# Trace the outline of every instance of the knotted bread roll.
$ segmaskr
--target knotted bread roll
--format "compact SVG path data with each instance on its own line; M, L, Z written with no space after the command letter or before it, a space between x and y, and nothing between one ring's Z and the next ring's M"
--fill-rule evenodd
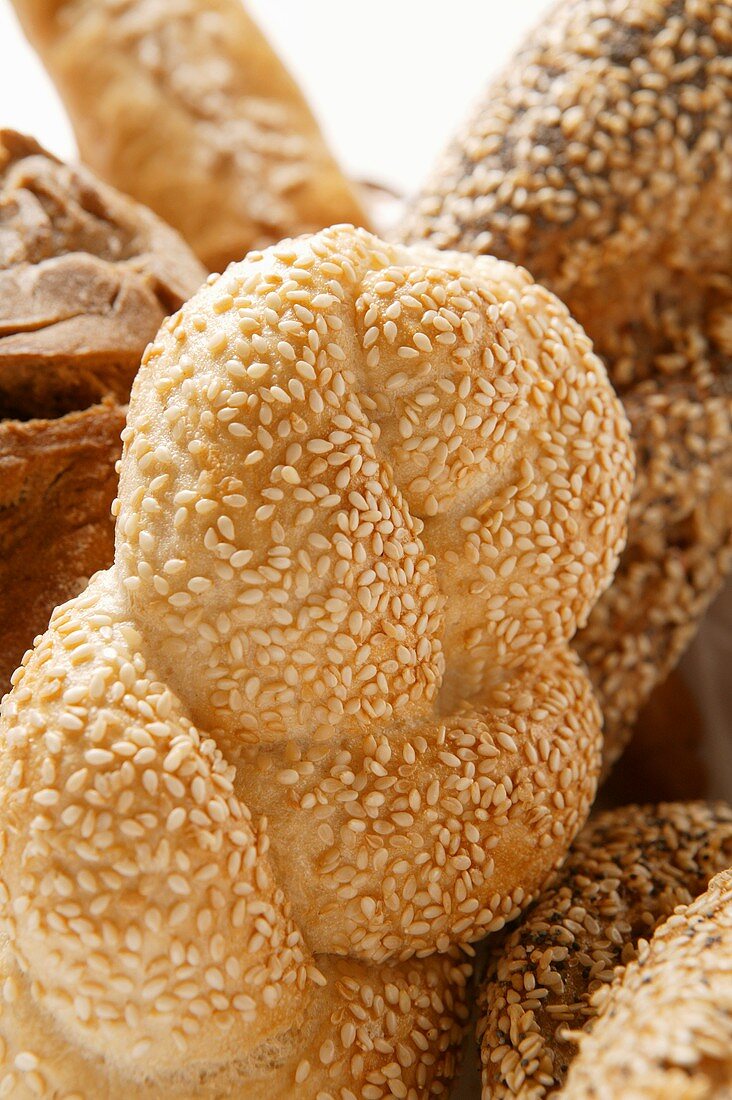
M521 264L562 298L586 329L621 396L632 426L638 465L627 547L614 582L575 641L588 666L605 716L606 762L610 765L621 752L641 706L679 658L732 563L732 400L729 380L732 355L732 74L730 67L732 9L729 0L560 0L486 91L408 212L401 232L404 239L495 255Z
M612 575L623 541L632 470L627 422L589 341L558 300L510 263L389 245L345 225L258 252L215 279L165 324L147 351L133 389L121 467L114 566L54 615L50 629L17 673L4 709L0 783L7 973L16 1009L0 1018L15 1096L30 1095L23 1072L80 1095L156 1097L259 1096L424 1097L450 1074L465 977L456 948L515 917L563 855L586 815L600 768L600 718L586 675L567 643Z

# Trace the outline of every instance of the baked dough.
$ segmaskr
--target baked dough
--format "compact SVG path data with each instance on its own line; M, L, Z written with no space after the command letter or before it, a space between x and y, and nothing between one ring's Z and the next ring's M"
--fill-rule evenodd
M89 172L60 163L31 139L7 129L0 131L0 697L9 687L10 676L36 635L46 628L52 608L82 590L91 574L112 563L113 535L110 507L116 491L115 463L121 454L120 438L129 388L147 341L153 337L166 313L180 305L204 279L206 274L177 234L148 211L94 179Z
M441 955L512 920L562 857L591 805L599 767L601 718L569 639L611 577L622 546L632 472L627 423L599 360L564 306L520 269L499 261L392 246L347 225L255 253L193 297L149 345L133 388L121 467L114 566L61 609L18 673L3 710L0 795L8 966L28 1020L11 1032L0 1016L8 1067L27 1066L49 1088L68 1087L56 1052L65 1041L79 1094L89 1100L106 1079L108 1096L213 1096L268 1097L275 1088L322 1098L323 1065L340 1096L425 1096L449 1075L466 973ZM363 1005L363 1029L345 1030L363 1059L356 1070L337 1042L345 1020L338 981ZM402 996L394 970L413 977L414 996ZM330 1036L318 1048L302 1020ZM373 1008L381 988L388 1011Z
M52 608L80 592L94 572L110 563L113 557L114 533L110 510L117 486L115 464L121 453L120 435L125 423L125 408L111 403L68 414L56 420L0 421L0 695L9 688L11 675L35 636L46 629Z
M177 234L151 213L95 179L88 171L59 162L32 139L9 130L0 130L0 418L54 417L89 406L109 395L125 404L145 346L167 314L180 306L202 282L206 274Z
M13 0L22 23L49 70L69 111L84 162L110 183L150 207L179 231L209 269L220 270L252 249L343 220L366 224L360 203L332 157L301 91L238 0Z
M580 1036L580 1051L570 1071L562 1100L712 1100L729 1100L732 1078L732 871L727 870L714 877L707 891L689 905L681 906L640 950L638 957L597 1000L598 1018L590 1032Z
M732 810L727 804L694 802L622 807L595 817L580 833L564 865L516 930L494 952L489 978L481 994L479 1034L483 1066L483 1095L486 1100L541 1100L545 1097L564 1097L563 1084L576 1053L576 1035L590 1024L598 1011L594 994L613 981L614 970L634 959L642 943L679 905L687 904L705 890L712 875L732 864ZM632 1032L621 1038L624 1051L633 1048ZM682 986L674 986L673 995L683 1004Z
M400 234L408 241L427 240L438 247L490 253L521 264L563 299L588 332L623 400L633 430L638 468L627 547L615 580L576 639L577 650L588 665L605 717L606 767L619 756L642 704L679 658L732 562L732 399L729 383L732 338L732 79L729 64L732 6L725 0L561 0L486 91L407 214Z

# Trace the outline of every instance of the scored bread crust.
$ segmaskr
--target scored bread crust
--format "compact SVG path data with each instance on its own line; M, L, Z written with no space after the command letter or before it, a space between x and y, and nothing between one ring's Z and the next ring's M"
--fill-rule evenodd
M680 906L641 948L638 956L611 985L598 994L596 1008L598 1015L592 1030L579 1036L579 1054L572 1065L562 1097L568 1100L665 1100L728 1100L732 1078L732 871L725 870L714 877L706 891L689 904Z
M627 546L615 580L576 639L576 648L588 666L605 717L606 767L619 756L645 699L676 663L730 566L732 537L732 398L729 385L732 338L732 85L729 64L732 9L726 0L562 0L534 31L483 96L406 214L399 236L408 241L427 240L438 247L490 253L521 264L563 299L585 328L621 396L632 427L638 469Z
M561 1088L576 1054L576 1035L590 1025L598 1010L594 994L612 981L615 970L635 958L640 945L680 905L689 903L707 888L710 877L732 864L732 808L723 803L694 802L622 807L594 817L578 836L564 864L516 930L494 952L488 980L482 992L478 1032L483 1066L483 1097L503 1100L514 1097L531 1100L565 1095Z
M451 1047L459 1030L448 1023L464 998L465 970L435 955L477 938L517 915L565 853L591 804L599 768L600 716L569 639L611 577L622 546L633 469L627 424L601 364L564 306L520 269L496 260L394 246L346 225L254 254L203 289L164 325L147 351L133 388L121 467L114 566L54 615L49 629L17 672L3 711L0 799L7 948L34 1008L82 1059L104 1061L112 1100L144 1085L170 1096L201 1095L224 1072L229 1096L265 1096L257 1076L273 1050L289 1049L281 1069L299 1096L319 1096L324 1065L339 1096L426 1096L442 1087L452 1055L436 1058L430 1035ZM367 1015L354 1041L366 1060L361 1076L349 1060L297 1037L303 1018L325 1011L334 1031L342 1026L332 969L350 975ZM22 1063L49 1085L56 1081L55 1058L34 1046ZM387 992L399 967L415 968L415 998ZM392 1009L372 1018L372 998L381 985ZM24 1035L11 1036L0 1019L11 1066ZM318 1072L297 1081L303 1058ZM429 1012L419 990L434 981Z
M177 234L150 212L96 180L89 172L60 163L32 139L10 130L0 130L0 696L9 688L10 676L36 634L46 629L52 608L80 592L93 572L110 565L113 554L113 526L110 509L116 490L115 462L119 459L129 387L148 339L153 337L166 313L180 305L203 282L205 272Z
M0 130L0 418L54 417L94 404L108 395L125 404L145 346L167 314L180 306L202 282L206 274L177 234L152 213L102 183L84 169L63 164L32 139L10 130Z
M210 270L222 271L228 262L241 259L251 249L343 220L366 225L359 201L332 157L302 93L239 0L51 0L13 0L18 16L56 83L70 115L84 162L110 183L156 211L180 232Z

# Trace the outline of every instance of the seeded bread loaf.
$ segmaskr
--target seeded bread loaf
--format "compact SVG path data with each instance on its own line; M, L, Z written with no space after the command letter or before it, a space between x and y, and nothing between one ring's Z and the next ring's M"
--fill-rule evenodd
M209 284L162 326L134 381L121 464L114 567L61 609L16 676L3 705L0 747L0 825L3 841L5 972L18 1012L0 1015L6 1076L18 1100L39 1088L91 1098L150 1097L425 1097L445 1090L462 1021L466 974L457 950L516 916L563 856L588 811L600 766L600 715L569 639L611 577L623 544L632 468L627 422L589 341L561 303L520 269L499 261L387 244L345 225L255 253Z
M145 346L168 311L178 306L203 281L204 271L177 235L149 212L95 180L89 173L62 164L30 139L8 130L0 131L0 696L8 689L10 676L35 636L46 628L52 607L82 590L91 573L111 563L114 532L110 512L116 484L114 465L121 451L120 437L130 385Z
M707 888L710 877L732 864L732 808L722 803L711 805L694 802L624 807L599 815L581 831L564 865L533 908L493 958L489 980L482 993L479 1029L483 1067L484 1100L541 1100L545 1097L564 1097L562 1086L577 1051L576 1034L588 1028L598 1011L594 994L612 982L615 970L636 958L640 946L679 905L688 904ZM633 1048L631 1033L624 1040L624 1049ZM674 994L683 1003L682 987L675 987Z
M605 717L606 765L619 755L642 703L676 663L732 562L732 390L732 76L729 62L732 8L727 0L560 0L488 89L406 216L400 235L408 241L427 240L438 247L490 253L521 264L562 298L584 326L621 396L632 425L638 465L627 547L614 583L597 605L575 644L590 671Z
M249 250L344 220L364 225L364 214L354 193L332 158L301 91L238 0L14 0L17 14L49 70L69 111L83 160L104 179L157 212L181 233L208 268L221 271L229 261L242 259Z
M570 1070L563 1096L566 1100L711 1100L728 1100L732 1086L732 871L726 870L715 876L707 890L690 904L680 906L641 948L637 957L609 987L597 993L595 1026L579 1037L579 1053Z

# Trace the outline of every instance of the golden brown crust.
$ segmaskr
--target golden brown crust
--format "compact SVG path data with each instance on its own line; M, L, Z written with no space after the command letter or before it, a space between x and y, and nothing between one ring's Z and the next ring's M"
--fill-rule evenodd
M177 235L149 212L97 180L85 170L64 165L29 138L8 130L0 130L0 418L55 417L112 396L124 404L144 347L167 314L179 306L202 283L205 273Z
M727 1100L732 1093L732 871L727 870L713 878L707 891L690 904L680 906L641 948L637 957L597 999L598 1016L591 1030L579 1037L580 1051L571 1068L562 1097L571 1100Z
M121 468L114 566L54 615L49 629L24 662L4 703L0 763L0 824L4 837L5 934L32 1001L82 1059L106 1062L111 1100L144 1086L194 1091L202 1075L227 1075L227 1096L258 1097L262 1065L276 1052L316 1064L301 1022L325 1010L331 967L345 968L367 1012L357 1049L374 1053L358 1071L345 1059L331 1073L341 1097L422 1096L438 1091L452 1061L451 1001L463 1003L465 972L434 953L471 941L514 916L565 852L588 810L599 770L600 715L569 639L611 577L622 545L632 472L627 423L599 360L564 306L520 269L496 260L393 246L343 225L257 253L210 283L163 326L146 353L133 388ZM429 1003L393 992L394 1026L411 1044L372 1041L374 988L388 989L395 967L415 968L415 984L436 983ZM322 1099L322 1069L296 1095ZM316 1056L330 1067L332 1037ZM42 1071L55 1084L52 1056Z
M686 904L704 890L711 876L732 863L732 809L725 804L663 803L657 806L626 806L597 816L580 833L565 863L520 926L507 939L492 962L490 979L483 990L479 1035L482 1051L484 1097L504 1100L510 1097L532 1100L566 1094L560 1090L576 1052L575 1042L564 1035L565 1029L584 1030L598 1011L593 994L612 981L615 969L635 958L640 939L648 938L679 904ZM633 1045L629 1033L625 1046Z
M304 1003L291 1032L262 1047L242 1092L236 1048L231 1059L218 1064L202 1060L197 1064L188 1059L161 1082L142 1078L134 1082L134 1100L219 1100L223 1097L245 1100L319 1100L389 1100L393 1097L421 1098L448 1096L467 1014L465 1003L470 966L456 950L424 960L378 967L332 957L316 960L324 977L316 996ZM7 944L1 943L0 960L4 981L0 1002L0 1028L6 1047L0 1070L0 1084L14 1100L34 1100L51 1087L50 1095L88 1100L130 1095L129 1077L100 1058L79 1058L78 1051L57 1031L51 1018L38 1010L22 975L8 958Z
M625 403L637 448L638 468L628 544L613 586L597 605L576 646L589 667L606 719L606 763L618 757L643 700L677 660L730 565L732 473L732 398L729 391L732 321L732 185L732 83L729 68L732 9L726 0L563 0L535 31L485 95L408 214L401 232L406 240L428 239L436 246L496 254L522 264L563 299L585 327Z
M169 310L177 307L204 280L204 271L175 232L150 213L98 181L89 172L62 164L27 136L0 129L0 696L8 689L10 676L35 635L45 629L53 607L81 591L92 573L111 564L114 534L110 511L117 481L114 466L121 452L120 437L130 385L145 346Z
M92 573L107 566L113 557L114 531L110 509L117 487L115 464L121 453L121 436L127 409L110 403L70 414L55 421L0 422L0 695L9 687L10 677L35 635L45 630L51 609L82 591Z
M15 0L16 10L55 81L71 115L83 160L106 180L150 207L178 229L209 268L219 271L254 247L264 247L286 236L313 231L342 220L365 224L360 204L330 154L303 95L239 0L31 0Z
M406 722L341 739L337 753L320 748L295 754L292 741L279 751L245 753L236 789L253 812L265 814L270 823L271 859L281 881L287 880L295 917L308 927L311 947L372 959L413 956L495 932L517 916L546 880L547 869L560 862L572 837L590 809L598 760L597 708L585 676L568 651L536 659L492 693L490 704L467 706L439 721ZM356 804L343 798L353 790L359 791Z

